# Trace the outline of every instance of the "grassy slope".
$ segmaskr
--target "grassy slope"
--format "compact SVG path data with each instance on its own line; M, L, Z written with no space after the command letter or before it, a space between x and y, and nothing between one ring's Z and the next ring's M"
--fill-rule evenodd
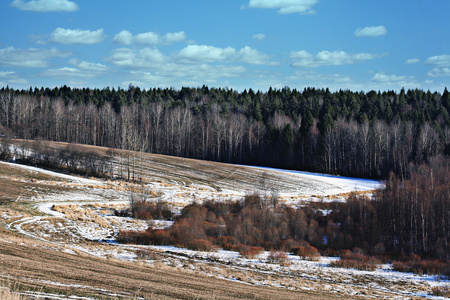
M76 255L55 250L55 245L33 240L11 232L0 226L0 276L12 282L15 288L20 291L29 291L94 297L99 299L122 298L126 296L135 296L147 299L303 299L331 299L331 296L315 295L278 288L255 286L209 277L178 269L162 266L151 266L123 261L93 257L80 253ZM15 201L19 197L23 199L32 196L31 188L42 192L61 187L49 186L39 180L58 180L47 175L17 169L0 163L0 215L6 212L10 215L18 214L23 217L29 214L34 214L27 202ZM108 296L108 294L117 294L118 296ZM0 225L4 225L0 217Z

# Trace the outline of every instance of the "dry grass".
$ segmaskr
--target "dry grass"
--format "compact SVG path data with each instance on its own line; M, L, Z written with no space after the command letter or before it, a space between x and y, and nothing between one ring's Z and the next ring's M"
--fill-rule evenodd
M450 298L450 285L445 285L447 286L437 286L432 288L432 295L437 296L443 297Z
M226 164L222 163L147 153L141 153L116 149L112 153L110 148L75 144L70 147L76 147L79 152L95 152L99 155L106 157L112 158L115 170L113 175L125 178L128 176L126 163L129 157L137 159L139 165L135 170L136 180L142 180L143 183L158 182L161 186L169 188L174 186L181 185L187 187L197 186L199 191L213 191L220 192L226 189L234 190L238 189L244 192L251 192L258 189L261 185L261 177L266 178L266 188L276 191L302 193L298 189L299 186L311 185L310 179L303 179L299 177L293 177L280 172L267 172L263 170L236 165ZM115 184L106 184L104 188L111 188L139 192L139 187L128 184L122 184L120 187ZM52 148L66 149L69 144L58 142L52 142L42 141L40 146ZM13 141L18 145L22 145L24 141L17 140ZM29 148L33 146L34 142L28 141ZM298 195L297 197L307 196L310 198L315 196L307 195ZM323 194L316 197L322 198Z
M113 259L104 259L85 255L79 252L77 256L49 249L46 243L16 236L4 229L0 229L0 257L2 274L17 281L22 290L39 290L45 293L52 293L70 296L101 298L109 294L115 294L118 299L125 296L140 297L151 299L161 297L167 299L299 299L330 299L334 297L302 293L286 289L256 286L249 286L234 282L222 280L156 264L152 267L146 264L125 262ZM250 274L240 274L239 276L248 278ZM10 242L4 242L6 237Z
M41 173L33 172L0 162L0 205L10 204L19 199L25 200L37 196L42 193L46 193L70 191L70 188L61 185L57 178ZM51 184L48 182L57 182L57 184Z
M17 293L12 292L9 286L3 286L3 284L0 284L0 299L3 300L25 300L26 298Z

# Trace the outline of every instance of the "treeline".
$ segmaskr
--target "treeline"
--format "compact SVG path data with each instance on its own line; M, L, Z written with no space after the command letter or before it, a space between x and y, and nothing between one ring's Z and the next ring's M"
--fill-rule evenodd
M269 250L289 251L310 245L324 252L335 255L346 249L359 249L362 253L386 259L402 259L410 257L447 260L447 275L450 274L450 212L450 184L448 177L450 166L448 159L436 159L428 166L423 165L413 170L409 180L399 180L392 173L385 190L380 191L371 199L366 195L351 194L345 202L318 203L308 202L296 207L279 204L275 197L256 195L248 195L241 201L207 201L201 204L196 203L186 206L176 218L172 227L164 230L151 228L143 232L124 231L118 234L118 241L146 244L163 245L178 245L186 247L197 247L209 244L228 249L237 249L242 245L260 247ZM155 205L146 204L154 209Z
M450 155L450 96L446 88L442 93L418 90L375 92L330 91L323 89L306 88L302 91L287 89L270 89L266 92L246 90L240 93L231 89L211 88L154 89L144 90L131 86L127 89L72 89L65 86L60 88L46 89L13 90L6 88L0 89L0 134L22 138L79 143L226 162L287 168L363 177L387 178L391 171L401 178L409 178L410 163L417 165L426 163L437 154Z

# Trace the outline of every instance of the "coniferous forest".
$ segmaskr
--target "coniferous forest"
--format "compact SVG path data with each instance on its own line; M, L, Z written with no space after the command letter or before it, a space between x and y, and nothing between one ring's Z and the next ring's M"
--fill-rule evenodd
M294 241L296 246L304 242L320 249L341 250L356 247L372 254L388 254L396 256L415 254L430 258L449 259L450 247L450 158L450 96L446 88L442 93L418 90L353 92L348 90L333 92L323 89L306 88L302 91L287 88L256 92L250 89L239 92L230 89L214 88L151 89L145 90L131 86L127 89L78 89L65 87L48 89L13 90L6 88L0 89L0 134L7 137L69 142L241 164L266 166L385 180L387 187L369 201L364 197L350 196L346 203L336 203L324 208L333 212L324 216L311 207L290 208L264 204L260 198L246 198L242 203L193 205L186 208L165 237L171 241L178 236L215 243L222 246L224 237L232 236L233 243L277 249L286 248L287 241ZM161 234L150 230L147 235ZM5 149L0 146L0 157ZM224 215L223 210L233 213Z

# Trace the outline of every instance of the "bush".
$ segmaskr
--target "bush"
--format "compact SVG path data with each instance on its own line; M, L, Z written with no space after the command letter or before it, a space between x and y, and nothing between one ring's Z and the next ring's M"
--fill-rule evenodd
M401 272L410 272L421 275L426 274L442 275L449 276L450 274L450 261L446 260L423 260L417 259L415 255L408 260L404 261L394 261L392 265L393 270Z
M377 259L375 257L369 256L364 255L360 249L355 249L354 252L348 250L344 250L341 252L341 256L339 260L333 261L330 264L331 267L351 268L360 270L373 271L376 269L376 265L382 263Z
M150 230L149 232L150 234L149 239L149 243L153 245L168 245L172 244L172 239L170 235L167 231L161 229L157 229L155 230Z
M211 251L214 249L213 244L213 243L207 240L203 239L194 239L186 245L187 248L192 250L199 251Z
M120 230L116 237L117 242L126 244L135 243L138 235L140 233L130 230L122 230L121 232Z
M317 259L320 255L318 250L314 247L308 244L309 245L301 246L297 247L292 249L291 252L292 254L297 255L304 259Z
M275 251L271 250L269 255L268 258L269 263L277 263L281 265L287 265L289 264L289 260L287 255L286 254L286 253L279 251Z
M223 236L218 238L217 237L216 244L220 247L221 247L225 250L236 250L235 247L240 244L237 238L233 236Z
M248 259L252 259L259 255L264 250L262 247L250 246L241 244L239 245L234 247L240 254L243 257Z
M173 219L173 214L168 207L167 203L163 202L158 202L154 203L143 200L136 200L132 199L131 202L132 202L131 213L134 218L145 220L150 220L154 219L163 220L169 220Z

